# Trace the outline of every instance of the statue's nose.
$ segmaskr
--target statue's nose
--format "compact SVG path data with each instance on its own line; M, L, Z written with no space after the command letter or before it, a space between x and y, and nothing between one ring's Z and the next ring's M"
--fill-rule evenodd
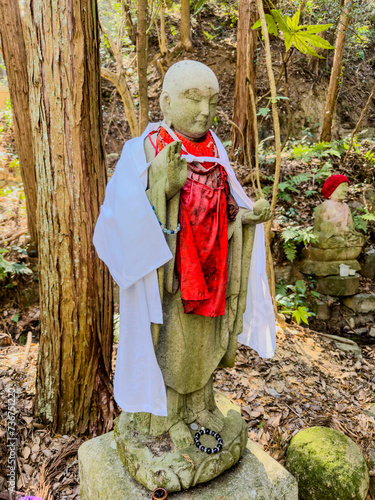
M204 99L202 99L201 104L201 114L205 116L209 116L209 102Z

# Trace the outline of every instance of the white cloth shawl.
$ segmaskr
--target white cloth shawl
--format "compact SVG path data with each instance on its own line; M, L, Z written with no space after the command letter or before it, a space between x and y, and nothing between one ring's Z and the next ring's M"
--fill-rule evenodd
M99 256L107 265L111 274L120 288L120 332L114 382L114 397L124 412L149 412L155 415L167 416L166 392L161 371L158 365L153 346L150 327L151 322L161 324L163 319L156 269L173 258L146 194L148 164L144 150L144 140L150 132L157 129L160 123L149 124L142 136L126 142L115 171L107 186L105 198L95 229L93 241ZM244 315L244 329L239 338L240 342L256 350L260 356L267 358L272 357L275 351L275 318L266 273L266 263L263 224L257 225L250 269L246 311ZM225 149L216 135L212 133L218 148L218 161L226 168L232 194L240 206L252 209L253 204L242 188L230 166ZM205 159L186 155L187 162Z

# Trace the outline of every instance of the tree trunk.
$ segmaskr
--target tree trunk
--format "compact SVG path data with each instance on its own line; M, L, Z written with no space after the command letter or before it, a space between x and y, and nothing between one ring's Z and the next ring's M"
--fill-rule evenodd
M25 4L26 42L29 64L30 107L38 192L37 218L38 222L41 318L41 328L36 385L36 410L44 421L52 424L52 429L60 433L103 433L112 427L114 407L110 377L113 328L113 299L112 281L108 271L96 254L92 242L94 227L103 201L107 178L103 144L100 79L98 14L95 0L30 0Z
M138 75L139 97L139 133L143 133L149 121L148 116L149 107L148 96L147 69L148 65L147 33L147 10L148 0L138 0L137 15L137 59Z
M250 103L248 87L249 83L252 87L254 95L256 96L256 69L254 61L258 35L258 30L252 30L251 28L256 21L258 16L255 0L239 0L239 13L237 35L237 59L234 102L233 121L238 128L232 126L232 146L231 157L239 147L251 160L253 164L255 155L255 146L254 135L258 132L254 130L254 119L252 107ZM246 82L248 74L250 77L250 82ZM247 144L249 148L247 152Z
M126 81L126 75L124 71L121 71L120 74L116 74L107 68L101 67L101 76L105 78L111 82L115 86L119 93L121 97L123 104L126 116L132 136L132 137L136 137L138 134L138 123L134 107L133 99Z
M336 102L339 79L341 72L344 49L347 29L349 24L353 2L352 0L345 0L344 5L339 24L338 32L333 63L327 95L322 127L321 137L321 141L331 141L332 135L332 124L334 111Z
M13 125L21 175L25 192L28 227L31 243L37 245L36 213L37 199L35 172L29 106L29 89L27 69L27 58L21 20L20 9L18 0L0 0L0 30L3 52L3 56L6 67L8 83L13 114Z
M128 4L125 0L121 0L121 3L123 11L125 15L126 23L126 28L128 35L129 38L134 46L136 45L136 36L134 27L131 16L130 9Z
M191 40L191 35L190 12L190 0L181 0L181 11L180 32L180 36L178 44L176 48L182 48L188 51L193 51L193 46Z

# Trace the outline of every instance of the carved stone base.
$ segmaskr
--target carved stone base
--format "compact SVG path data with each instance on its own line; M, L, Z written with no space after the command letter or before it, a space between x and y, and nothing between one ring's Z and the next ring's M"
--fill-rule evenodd
M243 454L247 441L247 424L235 410L229 410L225 419L224 426L220 433L224 443L221 452L209 455L197 449L195 445L180 449L175 447L170 437L169 433L156 437L140 433L137 429L132 414L123 413L116 419L115 430L115 437L118 453L130 476L151 491L158 487L163 487L170 493L190 488L200 483L206 482L218 476L237 462ZM205 435L200 438L203 446L214 448L217 443L216 439L211 436ZM192 430L192 436L197 432Z
M331 248L323 249L311 246L311 245L306 247L302 250L302 254L306 259L316 261L340 261L342 262L348 260L355 260L360 254L362 250L363 245L351 247L337 248Z
M293 476L269 455L253 442L249 441L242 457L236 465L211 482L198 485L191 489L169 495L176 500L216 500L220 499L235 500L298 500L298 493L297 482ZM151 498L151 493L130 477L118 455L114 439L113 432L111 432L87 441L81 446L78 452L80 480L80 500L146 500Z
M354 276L343 277L339 276L330 276L318 279L317 283L318 291L326 295L335 296L350 296L354 295L358 292L359 286L359 275L357 274Z
M301 263L300 272L304 274L310 275L314 275L320 277L326 276L339 275L340 271L340 264L344 264L357 271L358 271L362 268L357 260L331 261L323 261L303 260Z

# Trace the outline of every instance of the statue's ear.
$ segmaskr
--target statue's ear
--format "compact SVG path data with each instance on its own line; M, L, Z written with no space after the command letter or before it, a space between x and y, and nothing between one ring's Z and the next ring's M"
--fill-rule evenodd
M160 96L160 107L161 109L165 120L167 119L168 113L170 106L170 97L167 91L163 91Z

